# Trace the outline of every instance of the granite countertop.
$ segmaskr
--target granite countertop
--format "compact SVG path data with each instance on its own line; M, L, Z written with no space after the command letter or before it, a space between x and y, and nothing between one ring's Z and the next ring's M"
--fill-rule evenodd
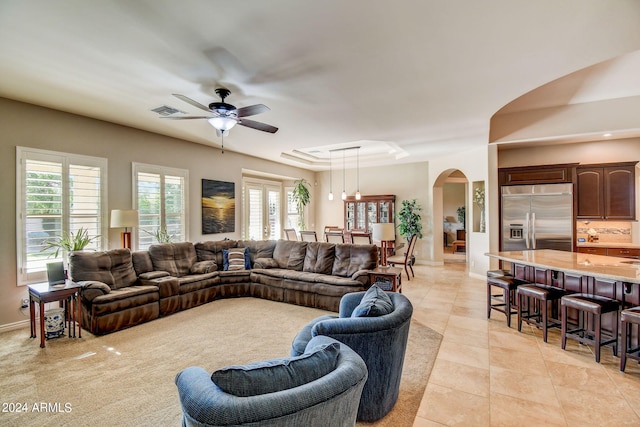
M590 247L613 248L623 248L640 249L640 244L630 243L626 243L604 242L577 242L577 247Z
M640 284L640 260L633 259L554 250L529 250L527 251L510 251L485 253L489 257L518 264L531 266L574 274L594 277L609 280Z

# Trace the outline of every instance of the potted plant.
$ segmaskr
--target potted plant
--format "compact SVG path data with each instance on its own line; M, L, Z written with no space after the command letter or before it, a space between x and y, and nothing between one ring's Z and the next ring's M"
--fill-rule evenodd
M295 181L292 193L293 200L296 204L298 212L298 226L301 231L306 229L304 214L304 207L310 202L311 196L308 187L307 188L308 182L303 178Z
M401 210L396 214L399 222L398 226L399 234L407 240L407 243L413 234L417 234L417 238L423 238L422 231L421 215L422 207L418 205L417 200L413 199L414 200L403 200Z
M81 226L75 234L73 231L64 233L59 236L55 236L52 240L45 242L42 252L45 252L49 250L55 249L54 257L57 258L61 250L68 255L73 251L81 251L92 242L97 239L100 235L93 236L89 236L89 231Z
M459 206L461 207L457 208L457 212L458 222L462 224L463 229L467 228L466 227L466 210L465 206Z
M143 229L144 232L152 236L157 242L161 244L166 243L172 243L175 236L174 235L169 233L166 229L157 229L152 232Z

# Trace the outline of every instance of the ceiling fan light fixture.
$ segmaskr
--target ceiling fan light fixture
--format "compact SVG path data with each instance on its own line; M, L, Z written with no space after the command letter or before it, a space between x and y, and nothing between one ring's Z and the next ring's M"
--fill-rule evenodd
M214 117L208 119L209 124L218 130L224 133L232 128L237 124L237 120L233 118L221 116L222 117Z

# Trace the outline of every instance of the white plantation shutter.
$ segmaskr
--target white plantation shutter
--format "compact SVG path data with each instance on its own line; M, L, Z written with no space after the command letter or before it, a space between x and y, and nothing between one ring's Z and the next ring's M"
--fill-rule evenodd
M261 187L247 186L248 193L247 207L248 205L248 235L244 237L253 240L263 240L263 228L262 224L263 210L263 193Z
M107 231L103 218L107 217L103 201L106 196L106 181L107 159L84 156L21 147L17 147L17 205L18 209L17 236L18 284L26 284L46 280L46 264L55 261L65 261L67 254L60 252L55 256L56 249L44 250L47 242L69 232L75 233L83 227L94 239L87 249L102 249L104 239L100 237Z
M174 242L187 241L187 193L188 171L179 169L136 163L133 164L135 204L139 214L139 226L137 230L137 248L143 250L156 243L153 233L159 230L166 230L168 234L172 235Z
M243 201L244 219L243 239L254 240L277 239L281 238L282 226L282 187L280 183L271 181L249 178L243 179L243 191L244 197Z

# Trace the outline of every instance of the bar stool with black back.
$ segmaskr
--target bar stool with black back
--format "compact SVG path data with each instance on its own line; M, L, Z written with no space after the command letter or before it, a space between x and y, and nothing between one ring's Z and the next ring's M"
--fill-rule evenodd
M549 303L557 304L563 296L567 294L565 290L554 286L538 283L518 286L516 292L518 311L518 331L521 332L523 321L542 329L543 335L543 340L546 344L548 336L548 328L555 327L561 327L561 321L550 316Z
M616 284L607 282L613 289L611 298L599 295L598 288L598 281L591 277L582 277L580 287L582 292L586 285L587 292L583 292L566 295L561 298L562 347L565 351L567 338L575 339L581 343L593 345L596 362L600 363L601 346L612 345L613 355L617 357L618 323L620 303L616 298ZM612 323L612 331L603 338L602 316L609 313L616 317ZM575 309L578 314L576 327L569 330L569 316L568 309ZM589 321L591 316L593 320Z
M518 287L522 285L532 284L531 283L514 277L510 275L489 275L488 271L487 278L487 318L490 318L492 309L506 315L507 321L507 326L510 327L511 323L511 315L518 314L516 296L515 292ZM501 288L501 292L494 294L493 287Z
M633 334L632 329L632 325L640 325L640 306L622 310L620 317L621 323L621 338L620 371L625 372L627 358L640 362L640 342L636 342L636 347L632 346L631 342ZM638 330L638 335L640 335L640 327ZM640 341L640 337L636 339Z

